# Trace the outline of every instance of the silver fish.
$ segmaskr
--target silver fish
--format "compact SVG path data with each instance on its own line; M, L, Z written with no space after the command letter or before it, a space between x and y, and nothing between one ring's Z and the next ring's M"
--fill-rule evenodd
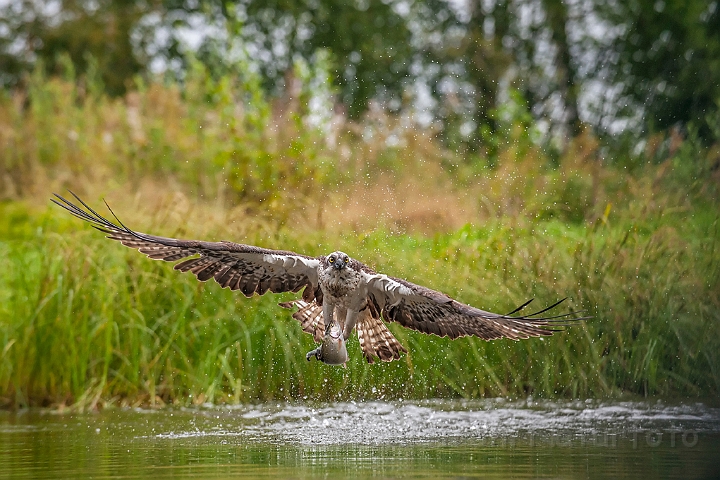
M333 322L330 329L326 330L323 340L319 347L307 353L306 358L309 362L313 356L318 360L324 363L332 365L345 365L349 358L346 347L346 342L343 336L343 330L337 322Z

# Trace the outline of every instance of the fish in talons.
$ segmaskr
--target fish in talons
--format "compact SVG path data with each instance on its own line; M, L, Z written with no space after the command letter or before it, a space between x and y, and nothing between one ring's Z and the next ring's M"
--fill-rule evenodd
M313 356L319 361L331 365L342 365L346 368L346 363L349 358L347 351L345 339L343 335L343 328L335 321L325 332L322 342L317 348L307 353L306 358L309 362Z

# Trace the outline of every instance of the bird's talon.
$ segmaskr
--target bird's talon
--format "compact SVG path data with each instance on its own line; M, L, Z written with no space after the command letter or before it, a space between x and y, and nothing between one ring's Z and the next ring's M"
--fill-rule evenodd
M309 361L310 361L313 356L317 359L319 359L318 356L318 355L320 348L317 348L311 351L306 354L306 360Z

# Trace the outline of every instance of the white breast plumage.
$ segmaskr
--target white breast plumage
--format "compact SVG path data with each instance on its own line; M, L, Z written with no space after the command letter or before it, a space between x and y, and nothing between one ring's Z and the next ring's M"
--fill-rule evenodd
M329 269L323 270L319 271L319 281L324 293L334 297L339 300L345 299L349 295L357 288L360 282L360 275L350 269L339 273L333 272Z

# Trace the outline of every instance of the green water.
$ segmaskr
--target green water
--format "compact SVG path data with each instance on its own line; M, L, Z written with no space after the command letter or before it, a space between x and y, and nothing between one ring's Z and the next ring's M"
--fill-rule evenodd
M716 478L720 472L720 410L700 404L670 405L657 402L548 402L490 400L474 402L433 401L318 404L272 404L151 411L118 409L86 414L62 414L38 411L0 412L0 478L136 478L140 477L253 478L620 478Z

